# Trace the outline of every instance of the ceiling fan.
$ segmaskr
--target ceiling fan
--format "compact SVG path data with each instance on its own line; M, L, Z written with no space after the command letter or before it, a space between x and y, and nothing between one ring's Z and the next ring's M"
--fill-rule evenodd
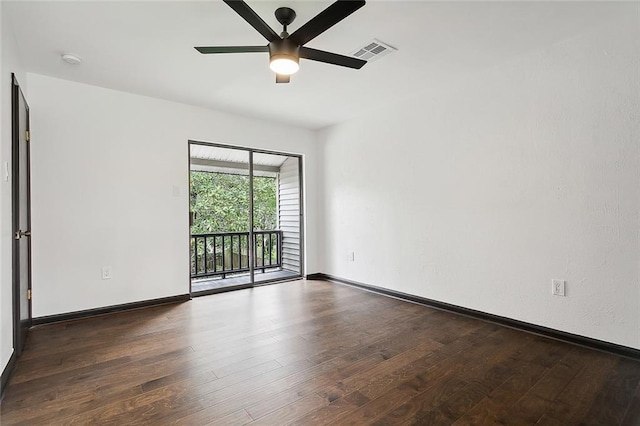
M279 35L267 24L242 0L222 0L228 5L263 36L269 43L265 46L242 46L194 47L203 54L238 53L269 52L270 57L270 67L276 74L276 83L289 83L290 75L298 71L300 58L312 60L345 67L359 69L366 64L364 60L310 48L304 45L360 8L366 4L365 0L339 0L332 4L290 35L287 31L287 26L294 21L296 14L293 9L286 7L280 7L275 12L276 19L283 25L283 32Z

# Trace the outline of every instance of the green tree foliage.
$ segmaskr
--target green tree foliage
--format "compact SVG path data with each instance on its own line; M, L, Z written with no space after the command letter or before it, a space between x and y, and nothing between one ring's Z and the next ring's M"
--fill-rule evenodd
M191 171L190 203L191 211L197 213L191 230L192 234L223 232L246 232L249 228L249 177L241 175L217 173L198 171ZM277 183L275 178L255 176L254 181L254 230L271 230L276 229L276 199Z

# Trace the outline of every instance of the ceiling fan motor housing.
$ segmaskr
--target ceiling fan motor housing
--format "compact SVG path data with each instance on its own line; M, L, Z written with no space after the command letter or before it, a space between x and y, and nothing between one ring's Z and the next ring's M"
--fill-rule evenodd
M299 64L299 53L300 47L296 43L286 37L285 39L275 40L269 43L268 47L269 47L270 60L285 59L292 60Z

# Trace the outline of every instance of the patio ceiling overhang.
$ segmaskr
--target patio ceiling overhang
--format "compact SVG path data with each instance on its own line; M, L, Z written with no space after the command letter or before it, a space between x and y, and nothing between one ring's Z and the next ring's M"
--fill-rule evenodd
M249 156L247 151L239 149L233 149L215 146L206 145L192 144L190 149L191 165L191 170L204 171L217 173L221 173L245 175L249 175ZM260 153L254 153L253 158L253 167L255 176L275 177L279 172L282 165L288 157L283 155L264 154Z

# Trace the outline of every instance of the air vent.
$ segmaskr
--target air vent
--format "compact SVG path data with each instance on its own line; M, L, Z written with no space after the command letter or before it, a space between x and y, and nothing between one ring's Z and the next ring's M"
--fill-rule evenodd
M397 51L397 49L379 40L375 39L373 41L358 49L357 49L351 53L351 56L370 62L372 62L384 56Z

